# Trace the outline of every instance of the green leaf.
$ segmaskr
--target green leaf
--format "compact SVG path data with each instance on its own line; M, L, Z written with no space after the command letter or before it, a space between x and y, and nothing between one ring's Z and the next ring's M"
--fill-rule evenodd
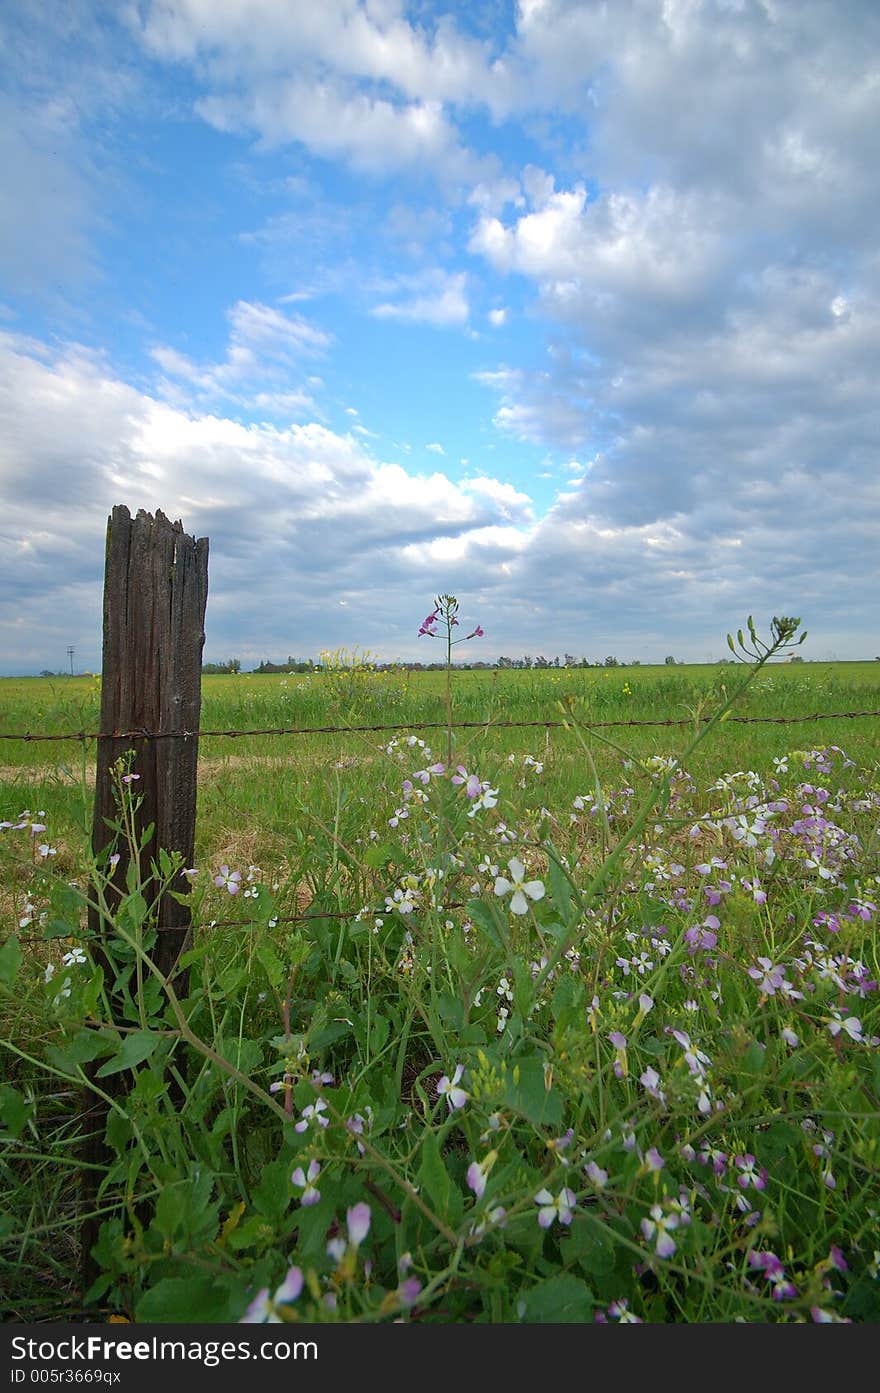
M594 1303L591 1291L584 1281L569 1274L561 1274L542 1281L525 1293L517 1308L522 1310L521 1320L528 1323L577 1323L591 1321Z
M481 900L470 900L466 906L466 913L477 929L481 930L492 944L506 952L507 939L506 926L504 926L496 909Z
M577 915L571 884L567 874L558 861L558 854L553 846L548 843L548 865L547 878L552 906L567 928L572 924Z
M22 960L21 948L17 937L13 934L0 949L0 983L10 986L14 981L19 971Z
M253 1200L260 1213L271 1223L275 1225L279 1224L290 1208L292 1197L290 1177L293 1163L282 1156L265 1164L262 1169L259 1181L253 1192Z
M35 1109L35 1101L28 1102L22 1094L11 1085L3 1084L0 1088L0 1125L4 1135L13 1139L18 1138Z
M284 965L272 947L268 942L259 942L256 948L256 955L266 974L270 986L276 989L280 986L285 971Z
M429 1197L442 1216L446 1214L449 1204L450 1182L441 1154L436 1136L432 1133L427 1133L422 1145L422 1159L419 1171L419 1182L425 1189Z
M96 1077L103 1078L134 1067L149 1057L161 1043L162 1037L152 1032L137 1030L126 1035L117 1053L98 1069Z
M562 1123L562 1100L558 1092L546 1086L543 1057L530 1056L513 1061L508 1076L506 1090L506 1101L509 1106L536 1125L556 1127Z
M83 1028L60 1047L48 1046L45 1053L48 1061L68 1073L75 1073L78 1066L90 1062L104 1054L108 1054L120 1047L120 1037L116 1032L91 1030Z
M230 1294L210 1276L164 1278L144 1294L137 1304L135 1313L138 1323L176 1323L187 1324L228 1322L236 1317L230 1309Z
M577 1214L574 1219L568 1235L561 1240L560 1247L566 1266L575 1261L585 1273L598 1276L609 1273L615 1266L615 1249L611 1238L604 1228L590 1216Z

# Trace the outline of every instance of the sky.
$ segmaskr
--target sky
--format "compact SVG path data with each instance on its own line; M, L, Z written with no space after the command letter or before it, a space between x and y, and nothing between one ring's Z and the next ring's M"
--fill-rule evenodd
M880 651L880 158L880 7L872 0L221 0L23 0L0 8L0 541L0 674L62 670L99 668L105 527L113 505L164 513L210 543L205 661L305 658L344 646L384 659L440 660L442 646L417 632L437 593L456 594L464 626L485 629L460 655L481 662L525 654L715 661L750 613L765 632L773 614L799 614L810 632L805 658L871 658Z

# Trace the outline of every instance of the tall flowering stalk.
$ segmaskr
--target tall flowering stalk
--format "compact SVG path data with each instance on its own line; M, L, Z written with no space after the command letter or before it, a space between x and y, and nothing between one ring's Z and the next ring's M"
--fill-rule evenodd
M426 636L433 638L446 637L446 679L445 698L447 721L447 761L451 766L452 758L452 691L451 684L452 662L452 649L456 644L484 636L484 631L478 623L468 635L453 639L453 628L459 625L458 613L459 603L456 596L445 594L436 597L433 610L424 620L419 630L419 637ZM445 635L437 629L439 625L445 630Z

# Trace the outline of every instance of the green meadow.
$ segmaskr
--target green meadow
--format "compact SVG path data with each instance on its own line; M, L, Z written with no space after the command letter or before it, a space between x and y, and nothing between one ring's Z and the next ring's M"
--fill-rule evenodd
M445 674L355 667L309 674L205 676L202 730L338 726L336 733L201 737L195 865L164 859L145 883L132 870L121 905L106 909L111 864L90 854L95 741L0 741L0 1007L7 1082L0 1086L0 1288L16 1319L62 1319L85 1312L149 1321L862 1321L880 1318L877 906L880 902L878 717L841 714L880 710L880 663L766 663L731 705L744 665L452 672L453 720L475 728L446 730ZM100 697L97 678L0 681L0 734L96 732ZM194 935L177 988L152 968L157 894L168 887L191 898ZM122 1077L106 1120L107 1161L86 1193L98 1236L88 1280L82 1281L84 1096L100 1096ZM118 770L119 853L131 856L138 787ZM86 905L105 905L106 935L98 955L86 929Z

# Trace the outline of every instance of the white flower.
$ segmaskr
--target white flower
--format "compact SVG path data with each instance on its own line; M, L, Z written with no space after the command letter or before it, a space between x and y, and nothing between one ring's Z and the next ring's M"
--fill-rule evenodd
M468 1095L459 1085L464 1071L464 1065L458 1064L455 1069L452 1078L444 1074L438 1083L437 1088L438 1095L446 1097L450 1112L464 1106L467 1101Z
M510 911L518 916L528 913L528 899L539 901L545 895L545 887L542 881L536 880L524 882L525 868L523 863L514 857L507 863L512 879L499 876L495 879L494 891L496 895L502 896L512 892Z

